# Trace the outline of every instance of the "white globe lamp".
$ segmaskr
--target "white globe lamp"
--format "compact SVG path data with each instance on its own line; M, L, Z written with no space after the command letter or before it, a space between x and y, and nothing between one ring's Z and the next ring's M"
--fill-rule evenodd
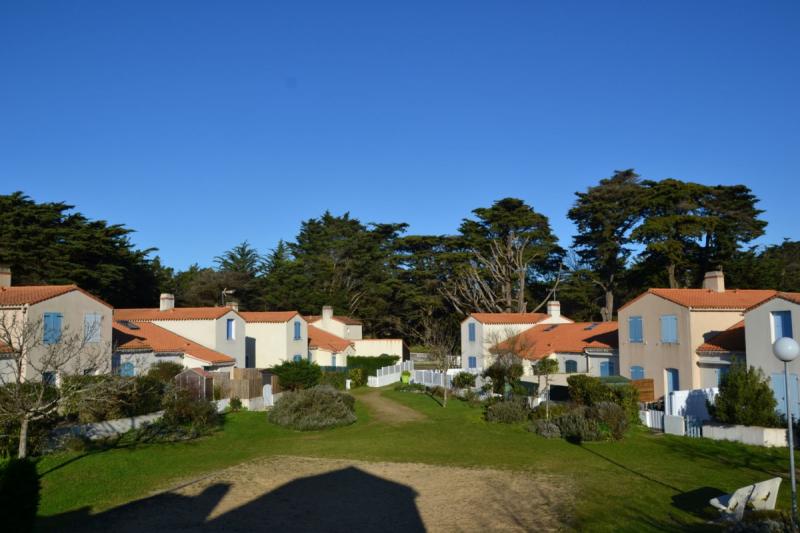
M788 337L782 337L773 343L773 353L778 359L786 363L794 361L800 354L800 344L792 338Z
M796 359L800 353L800 346L797 341L790 337L782 337L774 342L772 347L773 353L777 358L784 363L784 387L785 405L788 427L788 442L790 454L790 470L792 502L792 518L793 524L797 519L797 496L795 474L794 455L793 432L793 416L789 399L791 390L789 386L788 371L788 364Z

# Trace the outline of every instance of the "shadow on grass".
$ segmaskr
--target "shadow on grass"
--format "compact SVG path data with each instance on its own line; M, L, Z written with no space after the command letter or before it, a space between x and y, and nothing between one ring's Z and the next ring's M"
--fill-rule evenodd
M417 493L410 487L375 476L354 467L347 468L294 480L240 505L235 501L224 504L232 509L215 516L210 516L230 491L231 484L217 483L206 488L195 497L172 492L167 492L133 502L93 515L85 508L51 517L40 518L37 525L40 529L59 531L113 531L117 533L146 531L151 532L184 531L326 531L424 532L425 528L415 502Z

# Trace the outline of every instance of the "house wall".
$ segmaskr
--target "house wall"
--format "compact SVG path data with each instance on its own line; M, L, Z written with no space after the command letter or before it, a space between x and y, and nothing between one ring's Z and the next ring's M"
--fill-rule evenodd
M115 352L112 357L113 365L113 371L118 372L121 365L127 363L132 363L134 367L134 374L139 375L146 374L149 370L151 366L157 362L171 362L176 363L188 368L181 354L161 355L156 355L152 351L148 352Z
M361 340L363 337L363 327L360 325L349 325L334 319L330 319L320 318L320 319L312 323L312 325L322 330L348 340Z
M699 388L705 384L697 363L699 359L696 351L712 334L726 329L741 320L742 313L737 311L694 311L652 294L646 294L619 312L619 370L621 375L631 378L631 366L641 366L644 370L644 378L653 379L656 399L662 397L666 392L666 369L673 368L678 369L680 389ZM674 344L661 342L660 317L669 314L677 316L678 342ZM643 343L630 343L629 318L633 316L641 316L643 323Z
M295 354L304 358L308 357L308 326L305 320L298 315L287 322L279 323L266 323L256 322L246 323L247 337L254 339L255 359L255 368L267 368L288 360L292 360ZM301 333L299 341L294 339L294 321L299 321L301 325Z
M355 356L378 356L385 354L399 356L402 360L404 348L402 339L365 339L353 341L355 346Z
M318 366L330 367L334 366L338 368L342 368L347 367L347 357L356 354L352 347L347 347L349 348L342 352L332 352L328 350L317 348L309 350L311 361L316 363ZM335 355L335 366L333 363L333 358Z
M231 311L216 320L157 320L151 321L157 325L209 348L233 357L236 361L236 367L245 367L245 343L246 329L245 322L238 313ZM227 319L233 319L235 324L234 339L227 339Z

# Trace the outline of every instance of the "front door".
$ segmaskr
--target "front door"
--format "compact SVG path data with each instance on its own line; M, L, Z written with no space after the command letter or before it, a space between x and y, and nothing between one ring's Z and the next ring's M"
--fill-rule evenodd
M672 398L671 393L679 389L679 373L677 369L671 368L665 369L666 375L666 395L665 400L666 406L665 410L668 414L672 412L671 405Z

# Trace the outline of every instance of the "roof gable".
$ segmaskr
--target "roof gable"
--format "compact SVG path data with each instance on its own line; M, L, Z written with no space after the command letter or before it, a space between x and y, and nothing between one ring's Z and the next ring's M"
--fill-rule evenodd
M526 359L536 360L541 359L555 353L583 353L587 350L615 350L618 346L618 322L601 322L597 323L580 322L560 324L539 324L499 344L501 349L512 349Z
M296 316L300 316L297 311L276 311L272 312L238 312L247 323L283 323L287 322Z
M309 347L338 353L343 351L354 344L352 341L345 339L309 324L308 329Z
M510 325L517 324L536 324L550 317L545 313L471 313L467 318L474 318L475 320L484 324L506 324Z
M742 311L774 296L777 292L773 290L743 290L735 289L718 292L708 289L680 289L652 288L625 304L619 310L623 310L647 295L654 295L681 306L694 310Z
M332 319L346 325L350 325L359 326L364 324L360 321L351 317L346 316L334 315ZM317 322L323 318L319 315L306 315L304 318L310 323Z
M22 286L0 287L0 306L7 306L12 307L26 305L24 304L32 305L75 291L79 292L107 307L112 308L109 304L74 284L69 285L42 285Z
M236 311L229 307L181 307L162 311L157 308L121 309L114 310L114 320L141 321L172 320L215 320L222 317L230 312L236 313Z
M732 353L744 353L746 350L745 324L743 320L738 322L729 328L714 335L698 348L697 353L719 352Z
M772 300L777 298L785 300L792 303L800 305L800 293L792 292L774 292L776 293L772 296L749 307L747 311L754 309Z
M134 351L151 350L158 353L181 353L210 364L228 364L235 363L235 359L227 355L208 348L150 322L139 322L135 324L131 324L124 321L115 320L113 324L113 335L115 350L122 351Z

